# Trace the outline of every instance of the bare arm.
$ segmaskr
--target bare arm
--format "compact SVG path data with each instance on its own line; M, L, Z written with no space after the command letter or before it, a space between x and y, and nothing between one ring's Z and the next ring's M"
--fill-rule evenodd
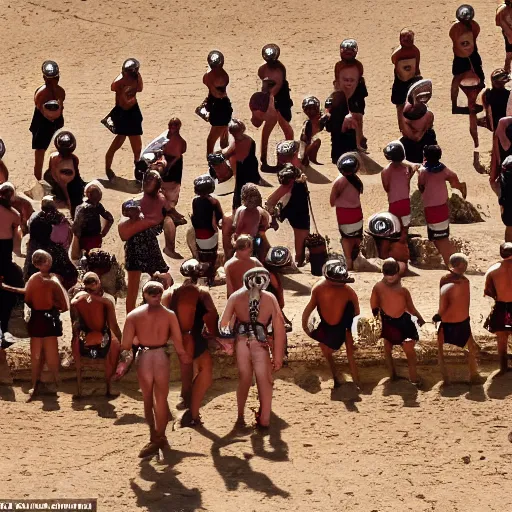
M124 218L119 222L118 229L119 234L122 241L126 241L136 234L141 232L153 226L155 222L144 219L133 221L130 219Z
M335 206L335 203L340 194L340 185L339 187L340 181L336 179L331 189L330 198L330 206L333 207Z
M276 206L276 205L283 196L291 190L291 186L290 185L286 186L285 185L281 185L268 197L267 202L268 207L271 209Z
M143 88L143 81L142 77L140 73L138 73L137 78L137 92L142 92Z
M189 357L185 350L183 345L183 341L180 327L176 315L172 312L168 312L169 322L169 326L171 339L173 343L176 352L180 360L184 364L189 364L192 362L192 358Z
M386 170L381 173L381 181L384 189L386 193L389 193L389 176L388 172L385 172ZM332 203L331 206L333 206Z
M273 362L274 370L277 371L282 367L286 342L286 334L283 315L276 298L270 294L273 305L272 317L273 335L274 340L273 347Z
M420 326L424 324L425 322L423 318L414 305L412 298L409 291L405 288L406 307L408 312L418 318L418 322Z
M4 183L4 182L8 181L9 175L8 169L7 168L4 162L0 159L0 183Z
M111 301L107 299L107 306L106 304L107 312L107 319L108 325L111 330L119 341L122 342L122 334L118 324L115 311L114 306Z
M231 277L231 273L230 270L229 265L226 265L225 268L226 279L227 293L227 297L229 300L229 297L235 292Z
M103 210L100 214L105 220L106 222L104 227L101 233L101 235L103 238L107 235L111 228L114 222L114 220L113 216L109 211L105 210Z
M311 337L311 332L308 325L310 316L317 307L317 301L316 297L315 288L312 289L312 290L310 299L303 312L302 317L302 327L307 336Z
M494 281L492 275L493 274L489 272L486 276L484 288L484 296L487 296L493 298L491 299L496 299L497 295L496 286L495 288Z
M69 300L66 292L60 283L60 282L56 276L51 278L55 284L54 286L53 295L54 299L56 308L62 313L69 310Z
M18 288L7 285L3 282L4 277L0 275L0 290L4 290L8 292L20 294L25 295L26 291L27 288Z
M131 350L136 333L132 313L127 315L123 331L122 336L121 350Z
M218 331L218 317L219 317L217 309L209 292L205 291L201 293L203 304L206 310L203 320L209 333L212 335L216 335Z
M377 313L380 308L380 297L378 292L377 285L373 287L373 288L370 300L370 306L373 314L375 317Z
M234 307L236 298L236 294L232 294L228 300L225 307L224 311L220 320L220 330L223 331L229 330L231 320L234 314Z
M452 284L447 284L441 288L439 300L439 306L438 313L441 318L443 317L443 316L446 312L449 306L449 304L448 293L451 287L455 285Z
M350 298L353 304L354 308L354 312L355 316L356 316L360 315L360 311L359 300L357 295L355 291L351 288L350 289Z
M456 174L452 172L448 176L447 180L450 184L452 188L454 188L458 189L461 193L464 199L466 198L467 192L466 185L461 182Z

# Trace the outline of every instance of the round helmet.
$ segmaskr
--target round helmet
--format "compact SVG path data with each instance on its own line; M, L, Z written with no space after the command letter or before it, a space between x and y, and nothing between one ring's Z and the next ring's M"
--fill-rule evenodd
M59 67L57 63L56 62L51 60L48 60L43 62L42 67L42 73L45 78L51 79L58 78L60 75Z
M505 171L512 171L512 156L507 156L503 162L502 165L502 169Z
M276 151L278 156L290 157L294 155L298 151L299 147L299 143L293 140L285 140L278 143L276 147Z
M281 185L287 185L296 180L301 176L301 171L296 167L291 164L286 164L283 169L278 172L278 180Z
M315 107L316 109L320 109L320 101L314 96L308 96L303 99L302 105L302 109L305 110L311 107Z
M408 102L414 105L420 103L427 104L432 96L432 81L429 79L423 79L414 83L409 89L407 95Z
M134 73L133 74L138 72L140 68L140 63L137 59L133 58L128 58L130 59L125 60L122 66L122 71L130 73Z
M405 150L403 145L400 141L396 140L391 142L385 147L383 151L385 157L388 161L397 162L402 162L405 158Z
M60 152L73 153L76 148L76 141L75 137L71 132L67 131L61 131L55 138L54 142L56 149Z
M338 159L337 163L337 167L340 173L345 174L355 174L359 169L360 165L359 161L355 155L351 154L344 154Z
M280 49L278 45L274 44L266 44L262 49L262 55L263 59L267 62L274 62L278 60L280 55Z
M215 190L215 182L213 178L208 174L204 174L194 179L194 193L197 195L205 195L212 194Z
M265 259L265 263L270 266L277 267L283 267L287 266L291 264L291 254L290 250L286 247L282 246L277 246L269 249Z
M457 10L456 13L456 17L459 21L466 22L473 20L475 13L474 8L470 5L466 4L462 4Z
M390 239L400 238L401 232L401 224L399 218L388 212L381 212L371 216L368 222L368 232L373 236L377 238Z
M510 81L510 73L509 73L503 68L499 68L494 70L491 74L491 81L494 82L506 83Z
M2 139L0 139L0 159L2 159L5 154L6 150L6 148L4 143Z
M208 263L201 263L195 259L188 259L182 263L180 269L180 273L185 277L199 278L205 275L209 265Z
M350 50L356 53L358 52L358 45L356 40L354 39L344 39L340 45L340 50Z
M212 166L219 165L225 162L225 158L223 154L219 152L215 152L217 153L212 153L207 156L207 160L208 164Z
M324 104L324 108L326 109L330 109L332 107L333 103L333 98L334 97L330 96L325 100Z
M340 259L333 259L328 261L323 265L322 272L323 275L327 280L341 284L352 283L355 281L348 273L345 261Z
M223 54L219 51L217 50L213 50L208 54L207 61L209 66L213 69L213 68L222 67L224 64L224 58Z
M250 290L254 288L261 290L265 290L268 286L270 282L270 275L268 271L263 268L259 267L248 270L243 277L244 285L246 289Z

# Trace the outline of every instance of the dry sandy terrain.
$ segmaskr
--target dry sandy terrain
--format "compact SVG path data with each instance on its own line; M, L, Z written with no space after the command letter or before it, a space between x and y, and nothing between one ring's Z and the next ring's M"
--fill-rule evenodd
M0 387L0 455L1 495L7 497L98 497L101 511L239 510L468 511L511 510L510 484L512 449L510 442L512 377L486 381L484 386L457 385L449 391L435 386L440 377L433 369L432 325L421 331L427 348L421 372L426 378L425 389L418 393L404 381L392 385L382 382L384 370L370 366L362 369L364 390L360 397L349 386L339 394L331 392L329 380L316 366L303 366L302 359L318 359L319 350L306 342L298 331L302 309L314 279L308 271L285 278L288 316L294 321L292 364L276 380L275 416L269 437L246 432L230 434L236 401L234 380L217 380L204 409L205 429L197 432L186 429L169 434L174 452L164 461L139 463L136 454L147 438L139 392L130 378L123 385L121 398L108 402L99 397L73 403L73 383L66 384L57 399L53 395L33 404L23 405L26 387ZM503 231L495 198L486 179L472 169L472 146L466 117L450 115L449 95L452 53L448 32L458 3L377 2L283 1L278 9L270 0L221 2L89 0L3 1L0 13L0 38L4 94L0 98L0 135L7 145L6 161L15 184L23 191L33 186L29 125L33 109L33 92L40 83L40 65L44 59L54 58L61 67L61 83L66 90L65 126L76 134L83 178L103 177L103 158L112 136L99 122L114 103L110 85L125 58L133 56L141 60L145 89L139 100L144 117L145 143L163 131L170 116L178 115L183 123L182 133L189 143L180 210L188 214L192 194L191 179L205 171L204 154L208 127L193 111L206 95L201 79L209 49L218 48L224 53L231 80L229 91L237 117L249 122L248 98L259 88L257 73L262 45L269 42L279 43L295 103L293 125L297 132L304 121L299 104L307 93L325 99L331 91L332 71L342 38L357 37L369 92L365 128L371 157L383 165L382 148L398 135L395 110L389 99L393 76L389 55L398 42L398 31L406 25L415 29L423 76L433 79L435 126L445 163L468 182L468 199L485 214L486 223L451 228L454 235L464 239L471 249L472 323L479 342L494 354L496 346L480 327L491 306L482 296L483 273L497 258ZM478 41L486 75L503 63L503 39L494 25L494 2L473 1L482 31ZM420 271L420 277L405 279L419 310L429 319L437 309L437 284L442 271ZM312 198L320 231L331 238L333 249L340 250L334 213L327 205L330 183L311 183ZM366 176L363 208L366 217L387 205L378 176ZM369 296L376 274L355 276L363 312L369 313ZM132 178L132 154L127 146L115 156L114 171L127 179ZM318 170L331 181L338 173L329 162L329 138L324 134ZM103 202L117 217L126 192L109 190ZM363 348L357 353L360 362L381 357L379 348ZM487 162L492 137L481 129L482 159ZM233 362L219 360L216 375L233 375ZM122 247L113 228L106 245L122 256ZM10 363L23 362L24 344L11 350ZM291 229L284 225L277 235L291 246ZM178 232L178 250L187 254L183 227ZM485 375L497 368L494 356L486 356ZM102 392L96 380L88 391ZM169 401L175 403L179 392L174 388ZM221 300L225 290L215 289L215 296ZM259 134L250 126L249 131L259 143ZM117 307L122 321L123 303ZM226 210L231 198L222 201Z

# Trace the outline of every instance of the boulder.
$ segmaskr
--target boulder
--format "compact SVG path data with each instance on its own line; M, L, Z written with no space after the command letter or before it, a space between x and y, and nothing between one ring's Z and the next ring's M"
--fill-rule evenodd
M421 268L430 269L445 269L445 266L441 256L433 242L432 242L426 238L413 238L409 240L410 257L413 265ZM457 252L461 252L465 254L470 254L470 247L468 242L458 237L453 237L451 240Z

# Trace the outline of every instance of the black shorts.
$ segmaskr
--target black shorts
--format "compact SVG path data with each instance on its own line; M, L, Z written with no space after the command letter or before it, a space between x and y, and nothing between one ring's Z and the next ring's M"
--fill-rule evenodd
M482 66L482 60L476 48L476 46L474 52L468 57L462 57L454 56L452 67L452 71L453 77L467 72L473 70L480 79L483 85L485 81L485 77Z
M292 118L292 114L291 107L293 106L293 102L290 95L290 91L289 84L287 80L285 80L282 85L281 88L274 98L275 102L275 108L287 122L290 122Z
M407 99L407 95L410 88L413 84L422 79L422 76L416 76L407 81L403 81L395 74L394 82L392 88L391 102L395 105L402 105L406 103Z
M508 53L512 52L512 43L509 43L509 42L504 32L503 31L503 35L505 42L505 47L506 53Z
M110 330L107 329L104 333L104 341L102 344L94 345L86 345L85 340L87 333L81 330L78 342L79 342L79 352L82 357L86 357L92 359L105 359L108 355L110 349L111 343L111 335Z
M64 126L64 119L62 115L54 121L49 120L36 108L35 108L31 124L29 129L32 134L32 150L47 150L55 133Z
M62 323L60 319L60 315L58 311L54 310L37 310L31 309L30 319L27 325L29 336L35 338L58 337L63 335Z
M110 113L108 117L110 117L114 126L114 132L116 135L131 136L143 135L142 125L143 117L137 102L131 109L127 110L122 109L120 106L116 106Z
M365 105L366 107L365 98L369 95L363 78L362 77L355 90L353 95L348 101L348 106L351 113L355 113L363 115L365 114Z
M172 167L167 169L165 173L162 177L162 182L173 182L181 184L182 180L183 170L183 158L179 158ZM169 161L175 158L174 156L170 155L164 155L167 160Z
M304 208L300 210L297 208L286 208L286 207L282 210L280 220L283 221L287 219L293 229L304 230L310 230L310 219L309 208Z
M219 98L209 95L206 104L206 108L209 113L209 122L211 126L227 126L231 120L233 111L231 103L228 97Z
M502 207L503 211L502 209L501 217L503 224L507 227L512 227L512 206L509 201L509 203L503 204Z
M462 322L452 323L441 322L439 329L442 329L444 334L444 344L451 344L461 348L465 347L472 334L470 323L470 319L469 317Z
M318 327L311 332L311 337L334 351L338 350L342 347L346 340L346 335L347 331L350 331L355 315L355 310L352 302L348 302L342 317L339 323L335 325L328 324L325 320L321 319Z
M492 333L503 332L512 332L512 302L504 302L496 301L496 302L484 324L485 329Z
M437 143L436 134L433 128L426 131L422 138L418 141L414 141L405 137L404 136L400 138L400 142L403 144L405 151L406 158L409 162L416 163L423 163L424 156L423 153L425 146L430 145L436 145Z
M419 337L417 329L409 313L405 312L401 317L394 318L387 315L381 311L382 327L382 337L393 345L400 345L405 341L418 341Z
M208 351L208 342L206 338L205 338L200 334L196 334L192 334L194 341L194 350L193 359L196 359L201 356L204 352Z

